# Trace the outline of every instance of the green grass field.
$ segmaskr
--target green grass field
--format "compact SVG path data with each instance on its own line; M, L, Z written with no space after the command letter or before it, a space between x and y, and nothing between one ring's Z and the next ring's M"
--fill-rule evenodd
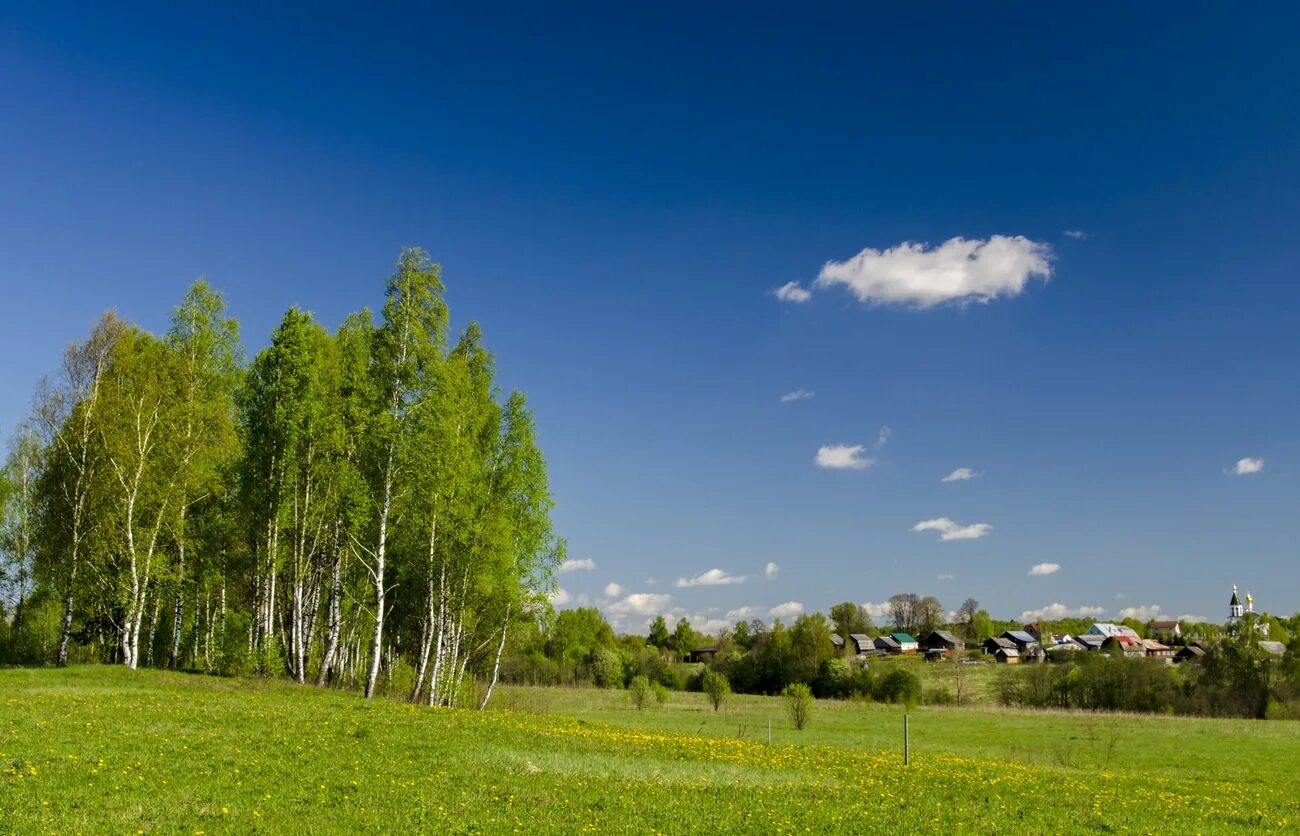
M912 712L914 763L904 768L899 751L902 712L886 706L819 702L812 726L801 733L789 728L775 699L737 696L725 713L714 713L699 695L674 694L669 704L637 713L620 692L512 688L502 691L501 710L482 712L436 710L276 682L86 667L67 670L0 670L0 831L18 833L127 832L576 832L874 832L884 830L1022 833L1127 832L1184 833L1296 828L1300 819L1300 723L1087 716L933 708ZM773 721L774 746L765 745L768 719Z

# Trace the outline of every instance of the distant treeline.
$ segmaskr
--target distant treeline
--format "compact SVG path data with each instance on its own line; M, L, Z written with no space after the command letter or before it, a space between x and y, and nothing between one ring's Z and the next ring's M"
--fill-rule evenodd
M890 630L946 629L969 643L966 652L930 664L938 665L927 689L913 666L886 658L856 659L851 645L838 649L830 637L881 633L865 610L852 602L833 606L830 615L805 613L790 622L740 621L717 637L701 636L682 618L669 630L663 617L654 618L647 635L617 634L595 607L560 611L548 630L536 623L521 631L503 664L503 677L512 682L539 685L587 685L620 689L641 676L670 688L700 690L706 670L721 674L735 692L774 695L795 683L806 684L820 698L861 698L887 702L968 703L975 673L963 663L983 659L978 643L1007 630L1021 630L1020 622L994 621L971 598L962 604L957 623L938 621L936 608L915 595L897 595ZM1175 666L1160 658L1131 658L1106 652L1050 651L1048 663L1007 667L997 678L997 698L1006 705L1244 717L1300 717L1300 639L1291 639L1291 630L1300 636L1300 616L1284 619L1266 616L1251 620L1242 635L1230 636L1218 625L1188 624L1208 649L1203 659ZM1260 649L1258 628L1267 623L1271 640L1291 643L1282 658ZM1049 625L1057 633L1084 633L1092 622L1073 618ZM707 661L694 665L680 664L700 647L708 647ZM1125 622L1144 635L1150 632L1149 625L1131 620Z
M237 325L216 290L200 280L186 294L165 334L155 336L109 312L68 348L60 368L39 386L32 415L13 436L0 485L0 662L61 665L78 660L292 676L296 681L393 690L433 705L486 701L504 650L515 630L549 609L544 599L563 545L552 534L546 469L523 395L498 393L492 358L475 323L450 344L440 269L420 250L401 252L378 320L362 309L331 332L298 307L287 310L265 349L245 363ZM469 695L474 676L488 693Z

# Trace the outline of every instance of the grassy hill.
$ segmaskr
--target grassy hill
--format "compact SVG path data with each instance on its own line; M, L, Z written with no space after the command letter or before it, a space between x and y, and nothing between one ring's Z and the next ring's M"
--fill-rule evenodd
M776 700L738 697L725 715L712 713L698 695L676 695L669 705L636 713L618 692L507 689L501 704L516 710L480 712L436 710L273 682L90 667L65 670L0 670L0 829L15 832L326 832L372 831L495 832L876 831L1087 832L1124 830L1190 832L1294 828L1300 820L1300 724L1149 718L1104 718L967 709L926 709L914 713L914 762L904 768L897 750L900 713L887 707L819 703L813 726L801 733L787 727ZM1052 746L1075 739L1079 757L1054 756ZM774 746L765 745L767 719L774 720Z

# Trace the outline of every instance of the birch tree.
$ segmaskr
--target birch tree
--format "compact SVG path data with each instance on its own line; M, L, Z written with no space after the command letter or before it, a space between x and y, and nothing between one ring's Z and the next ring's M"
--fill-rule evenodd
M113 539L108 547L118 606L116 620L121 662L134 669L140 662L139 639L156 571L163 568L160 547L169 511L175 508L176 464L174 394L171 357L164 344L138 329L130 329L116 342L105 376L99 440L107 466L103 475L106 494L111 497Z
M176 551L172 629L168 666L174 669L179 663L186 585L186 558L190 543L186 522L192 503L204 500L218 490L224 464L234 455L234 391L239 364L238 324L224 316L225 300L204 280L195 281L174 314L166 343L174 359L176 375L173 385L178 388L173 419L175 434L174 475L177 485L173 538Z
M392 511L402 485L404 455L412 408L434 392L437 368L444 348L447 314L439 268L420 249L407 249L400 254L395 272L387 284L383 323L375 334L372 367L374 392L384 409L375 418L371 434L369 480L376 522L373 547L369 549L369 569L374 585L374 620L365 690L367 699L374 695L383 649L383 632L386 613L386 580L389 531Z
M36 418L48 450L40 491L44 497L39 525L46 548L36 556L37 570L62 592L63 608L55 664L67 666L80 573L91 528L91 496L103 463L97 441L103 382L113 350L128 328L112 311L101 316L85 342L71 344L65 352L59 377L38 388Z

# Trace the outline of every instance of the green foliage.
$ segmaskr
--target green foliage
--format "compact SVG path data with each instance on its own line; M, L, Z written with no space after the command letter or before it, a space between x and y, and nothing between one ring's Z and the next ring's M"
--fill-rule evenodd
M592 651L590 662L594 684L602 688L614 688L621 687L623 683L623 667L621 657L613 650L603 647L599 647Z
M715 711L719 710L731 695L731 689L730 684L724 675L714 670L705 670L701 680L701 689L706 695Z
M627 689L628 697L638 711L644 710L647 706L654 693L654 688L649 680L643 675L638 675L629 682Z
M814 702L814 698L808 686L802 683L792 683L784 688L782 692L788 717L797 730L802 730L811 722Z
M661 650L669 647L671 639L664 617L658 614L652 622L647 639L647 643L652 646Z
M884 702L914 705L919 702L922 696L922 684L919 677L911 671L900 667L892 670L876 681L874 695L877 700Z

